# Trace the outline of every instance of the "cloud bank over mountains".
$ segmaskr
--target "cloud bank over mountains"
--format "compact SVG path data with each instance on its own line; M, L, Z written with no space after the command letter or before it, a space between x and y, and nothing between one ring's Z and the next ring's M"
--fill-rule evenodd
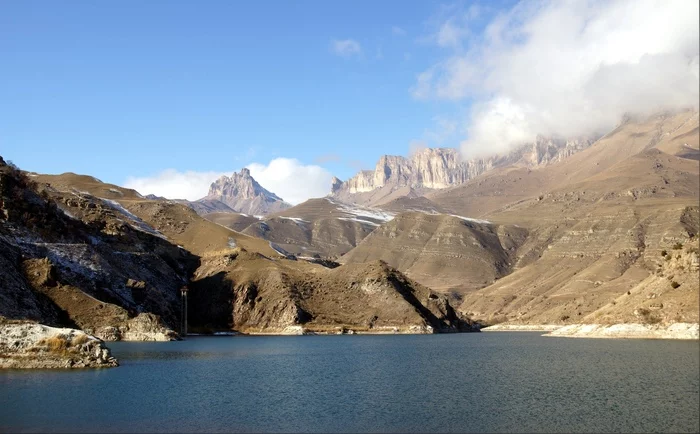
M267 164L255 163L247 165L252 177L256 179L263 187L279 196L291 204L297 204L313 197L322 197L329 193L332 175L325 169L316 165L305 165L296 159L288 158L275 158ZM235 170L227 172L213 172L179 171L172 169L167 169L155 175L146 177L130 177L124 182L125 187L134 189L143 194L153 194L171 199L179 199L196 200L205 196L209 189L210 184L223 175L231 175Z
M553 0L537 2L523 2L491 19L482 33L469 29L478 15L473 8L445 18L435 32L434 42L448 51L448 56L419 74L411 92L415 98L471 102L470 116L464 121L468 137L461 144L464 157L471 157L508 151L513 145L534 139L537 134L572 136L606 131L613 127L626 112L648 114L664 109L699 105L698 29L699 2L683 0L630 0L566 1Z

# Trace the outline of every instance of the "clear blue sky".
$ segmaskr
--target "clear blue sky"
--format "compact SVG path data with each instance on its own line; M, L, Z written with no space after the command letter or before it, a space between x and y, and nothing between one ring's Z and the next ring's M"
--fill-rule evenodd
M417 76L443 57L445 50L426 40L435 30L431 21L445 6L427 1L117 1L0 1L0 155L27 170L46 173L83 172L119 184L130 176L147 176L165 169L204 171L231 171L251 162L266 163L276 157L292 157L308 165L331 153L341 160L318 163L343 179L356 172L358 163L370 169L381 154L407 154L411 140L422 140L425 130L435 127L435 116L454 116L467 110L468 102L418 101L410 95ZM356 40L362 51L344 56L332 52L332 40ZM457 146L461 137L455 133L442 146Z

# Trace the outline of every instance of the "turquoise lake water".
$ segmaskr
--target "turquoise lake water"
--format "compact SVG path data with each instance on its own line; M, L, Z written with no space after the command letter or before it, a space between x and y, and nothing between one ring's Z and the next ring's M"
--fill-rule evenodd
M0 371L0 432L14 431L93 432L225 432L275 431L280 432L599 432L700 432L700 343L677 341L545 338L538 333L494 332L438 335L253 337L193 337L177 343L109 343L121 366L113 369L73 371Z

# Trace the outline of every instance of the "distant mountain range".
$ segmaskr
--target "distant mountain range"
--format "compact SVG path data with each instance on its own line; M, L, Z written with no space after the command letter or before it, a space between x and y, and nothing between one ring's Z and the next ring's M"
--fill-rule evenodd
M419 151L409 157L385 155L380 158L374 170L363 170L345 182L333 177L330 196L343 202L368 206L380 205L404 197L413 198L422 196L426 191L442 189L462 184L480 175L496 168L509 166L535 168L558 162L588 147L594 142L593 138L566 139L538 137L534 143L523 145L504 155L495 155L479 159L463 160L458 150L453 148L427 148ZM238 213L262 216L282 211L292 206L277 195L267 190L252 177L248 169L244 168L238 173L222 177L212 183L207 196L196 201L178 201L191 207L200 215L215 213Z

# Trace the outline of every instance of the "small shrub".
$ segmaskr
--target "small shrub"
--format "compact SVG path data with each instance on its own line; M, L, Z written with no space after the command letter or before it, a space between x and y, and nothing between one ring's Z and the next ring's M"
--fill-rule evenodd
M660 322L661 322L661 318L655 315L649 315L645 318L647 324L656 324Z
M669 256L668 254L665 258L666 261L669 261L671 258L670 254Z
M68 346L68 342L64 336L60 335L56 335L49 338L44 339L43 342L49 351L54 352L62 352L66 350Z
M661 256L665 257L667 254L667 250L662 250L661 252Z
M562 321L566 321L570 318L569 315L564 315L560 317L561 322Z
M673 245L673 250L681 250L683 248L683 244L679 242L678 242Z
M681 286L678 282L674 281L671 282L671 286L674 290L675 289Z

